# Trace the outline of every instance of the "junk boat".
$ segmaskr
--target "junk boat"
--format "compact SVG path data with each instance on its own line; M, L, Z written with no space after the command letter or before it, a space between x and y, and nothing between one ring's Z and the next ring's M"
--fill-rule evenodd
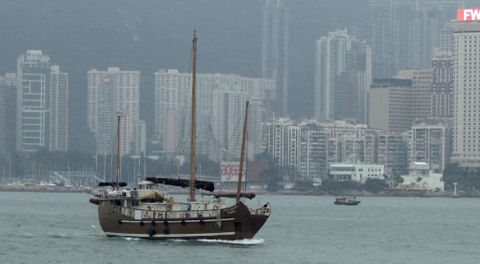
M357 200L356 201L356 197L350 198L352 197L347 197L343 196L341 197L337 197L334 202L334 204L339 205L357 205L361 202Z
M192 95L190 175L190 180L180 179L147 177L132 190L128 189L120 189L125 183L119 182L120 166L119 158L120 116L117 121L117 167L116 182L101 182L99 186L111 186L112 190L104 190L89 201L98 205L98 213L100 225L107 236L134 237L152 239L218 239L227 240L248 239L254 237L271 214L271 208L269 202L258 208L249 208L240 198L252 198L256 195L252 193L242 193L241 189L244 157L248 107L248 101L246 102L238 182L236 193L212 193L211 199L198 201L195 197L196 188L211 192L215 191L213 182L196 180L195 174L196 104L196 48L197 38L195 33L193 39ZM189 199L183 202L176 201L165 192L159 189L164 185L171 185L183 187L189 187ZM235 203L229 206L225 201L226 198L235 198Z

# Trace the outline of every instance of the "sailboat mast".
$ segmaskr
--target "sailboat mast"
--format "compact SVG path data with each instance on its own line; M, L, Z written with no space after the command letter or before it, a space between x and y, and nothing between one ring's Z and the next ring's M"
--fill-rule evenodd
M237 205L240 201L240 197L242 181L242 177L244 160L245 149L246 133L248 114L248 110L249 102L247 99L246 103L245 112L244 124L243 126L242 143L241 150L240 163L238 180L237 189L236 199L236 203Z
M190 193L190 201L195 201L195 178L196 156L196 48L197 40L196 33L194 30L193 45L193 52L192 61L193 59L192 68L192 101L191 108L192 106L191 113L191 143L190 150L191 148L190 155L190 181L189 185Z
M117 152L116 171L116 189L119 189L119 185L120 169L120 116L121 115L117 116Z

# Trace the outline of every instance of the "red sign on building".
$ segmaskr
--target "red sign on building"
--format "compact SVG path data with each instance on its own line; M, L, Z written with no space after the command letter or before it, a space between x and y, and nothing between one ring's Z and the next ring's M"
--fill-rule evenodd
M472 8L468 9L458 9L457 12L457 20L460 21L476 21L480 20L480 8Z

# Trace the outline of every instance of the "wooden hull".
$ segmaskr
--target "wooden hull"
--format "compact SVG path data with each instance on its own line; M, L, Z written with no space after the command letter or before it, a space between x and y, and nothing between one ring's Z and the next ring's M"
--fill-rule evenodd
M221 209L217 217L204 218L195 217L197 218L188 217L188 212L185 210L185 217L181 218L145 219L137 220L124 214L120 213L113 201L101 201L98 206L99 220L102 228L106 235L111 236L134 237L150 239L213 239L232 240L253 238L266 221L270 213L269 207L266 214L252 214L250 209L244 203L239 203L237 206Z

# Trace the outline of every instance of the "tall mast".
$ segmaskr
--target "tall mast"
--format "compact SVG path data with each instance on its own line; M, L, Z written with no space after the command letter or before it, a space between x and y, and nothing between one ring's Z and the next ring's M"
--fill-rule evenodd
M119 189L119 185L120 169L120 116L121 115L117 116L117 149L116 174L116 189Z
M237 205L240 201L240 197L242 181L242 177L244 160L245 149L246 133L247 124L248 112L249 101L247 100L246 102L245 113L243 129L242 140L241 152L240 161L239 173L237 186L236 203Z
M191 143L190 150L191 148L190 155L190 182L189 186L190 190L190 201L195 201L195 177L196 155L196 148L195 150L196 144L196 90L195 92L196 86L196 46L197 42L196 31L194 31L193 44L193 52L192 61L193 59L192 68L192 101L191 108L192 106L191 113Z

